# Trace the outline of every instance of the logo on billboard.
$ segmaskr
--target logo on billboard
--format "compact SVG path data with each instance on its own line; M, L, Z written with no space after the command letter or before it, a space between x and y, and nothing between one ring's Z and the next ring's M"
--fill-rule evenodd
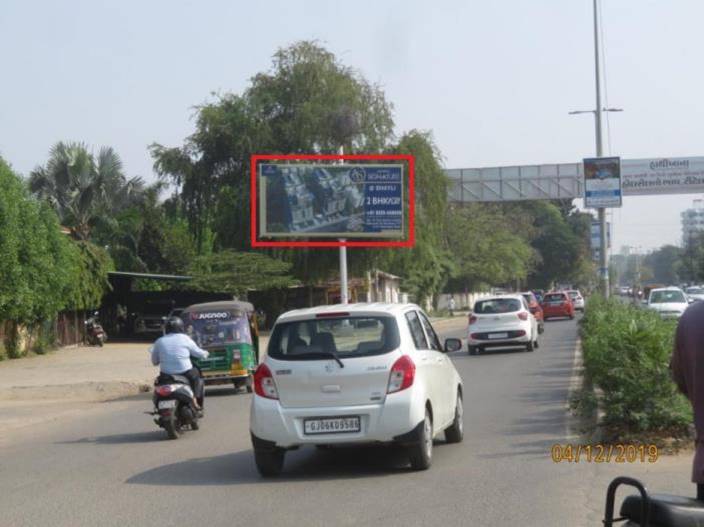
M350 180L354 183L364 183L365 179L365 172L363 168L355 167L349 173Z

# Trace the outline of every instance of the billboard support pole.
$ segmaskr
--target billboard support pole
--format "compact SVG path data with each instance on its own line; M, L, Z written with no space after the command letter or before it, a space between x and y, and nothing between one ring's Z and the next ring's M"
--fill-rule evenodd
M347 250L346 246L342 245L339 248L340 281L340 303L345 304L349 303L348 284L347 261ZM339 155L344 155L344 146L339 146ZM340 164L344 164L344 162L341 158ZM345 242L345 239L340 239L340 242Z
M599 42L598 11L598 0L593 0L594 22L595 75L596 91L595 125L596 143L596 157L603 157L602 126L602 107L601 102L600 79ZM600 257L599 268L600 284L603 295L608 299L610 291L609 283L607 227L606 220L606 210L603 206L598 209L598 215L600 235Z

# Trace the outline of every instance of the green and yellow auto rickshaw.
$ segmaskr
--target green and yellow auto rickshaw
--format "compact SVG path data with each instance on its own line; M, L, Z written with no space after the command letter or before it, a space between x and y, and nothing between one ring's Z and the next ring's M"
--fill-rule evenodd
M221 301L192 305L186 308L180 314L185 326L186 332L199 346L209 352L209 358L194 360L195 366L201 370L206 385L218 385L232 383L238 392L241 387L246 387L247 392L251 393L253 388L252 377L259 361L259 340L256 313L251 303L239 301Z

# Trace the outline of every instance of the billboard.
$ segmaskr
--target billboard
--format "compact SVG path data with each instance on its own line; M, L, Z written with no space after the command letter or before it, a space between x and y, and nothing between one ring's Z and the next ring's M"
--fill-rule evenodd
M620 207L622 203L621 187L620 158L618 157L590 158L583 159L585 208L601 208Z
M256 155L252 160L252 247L293 246L392 246L409 247L413 245L413 156L389 155L364 156L358 155L292 155L288 156ZM406 166L398 161L408 162L408 180L404 181ZM348 160L377 162L371 163L343 163ZM278 160L295 160L300 162L286 163ZM380 164L381 160L396 162Z
M600 221L594 220L591 224L590 240L591 244L592 253L592 257L594 261L600 261L600 242L601 238L600 231ZM607 232L607 248L611 250L611 223L607 222L606 226Z
M644 195L694 193L704 193L704 157L685 157L679 158L643 159L625 160L621 161L621 170L623 191L624 195Z

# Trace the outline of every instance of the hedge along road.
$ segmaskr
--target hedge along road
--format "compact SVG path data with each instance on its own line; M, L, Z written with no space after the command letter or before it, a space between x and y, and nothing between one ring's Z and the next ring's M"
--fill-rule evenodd
M446 446L441 438L436 443L433 465L429 471L413 473L404 467L404 458L392 449L377 448L318 451L309 447L288 454L283 476L272 481L259 478L253 462L248 433L248 395L234 395L230 389L208 391L207 416L198 432L187 433L177 441L168 441L143 412L151 409L148 395L99 404L100 410L20 431L9 444L0 445L0 507L3 525L106 526L145 525L336 525L454 525L599 526L606 485L616 475L627 474L643 478L654 490L689 493L689 456L662 459L651 465L553 463L550 455L551 445L568 441L566 406L577 334L575 321L549 321L539 349L532 353L499 351L471 357L464 350L451 356L465 382L465 442ZM442 337L464 335L464 318L440 325Z

